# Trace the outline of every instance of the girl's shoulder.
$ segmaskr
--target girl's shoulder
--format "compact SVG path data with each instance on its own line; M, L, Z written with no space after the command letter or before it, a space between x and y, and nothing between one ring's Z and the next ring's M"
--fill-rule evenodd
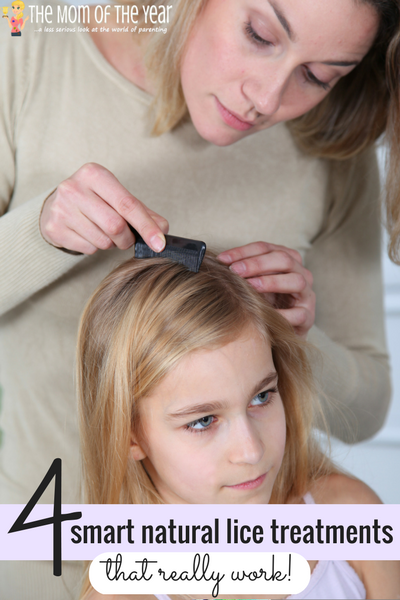
M382 504L381 500L373 490L363 482L351 476L341 473L336 473L318 479L310 488L310 493L317 504ZM400 561L387 561L371 560L367 561L357 560L347 560L349 564L355 571L363 583L367 594L367 598L386 598L391 599L400 598L399 592L400 586Z
M382 502L376 493L366 484L358 479L343 473L335 473L320 478L312 484L309 491L316 504L382 504Z

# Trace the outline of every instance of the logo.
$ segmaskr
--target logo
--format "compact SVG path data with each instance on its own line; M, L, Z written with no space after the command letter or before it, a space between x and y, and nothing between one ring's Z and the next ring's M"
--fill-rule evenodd
M3 18L6 18L9 26L11 30L11 36L20 36L26 22L29 18L29 15L23 20L23 11L25 7L24 2L17 0L15 0L11 3L13 15L11 18L8 15L8 7L3 7Z

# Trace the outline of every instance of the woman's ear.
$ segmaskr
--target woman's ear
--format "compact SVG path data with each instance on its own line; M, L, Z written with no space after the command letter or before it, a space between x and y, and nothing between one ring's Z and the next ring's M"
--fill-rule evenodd
M132 432L131 436L130 453L130 458L136 461L139 461L145 458L146 458L147 454L146 453L137 439L137 436Z

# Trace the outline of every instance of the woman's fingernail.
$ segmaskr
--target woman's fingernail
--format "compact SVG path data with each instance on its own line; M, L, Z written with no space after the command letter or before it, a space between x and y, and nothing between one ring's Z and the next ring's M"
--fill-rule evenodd
M262 283L261 279L255 278L251 278L253 279L248 279L248 281L253 287L257 289L261 289L262 287Z
M151 245L153 249L157 252L161 252L164 249L165 245L165 238L163 234L159 233L160 234L157 234L151 238Z
M231 263L232 261L232 259L230 255L225 253L221 253L217 258L222 262L227 263Z
M232 265L230 267L231 270L240 275L245 273L246 271L246 267L244 263L238 262L239 263L235 263Z

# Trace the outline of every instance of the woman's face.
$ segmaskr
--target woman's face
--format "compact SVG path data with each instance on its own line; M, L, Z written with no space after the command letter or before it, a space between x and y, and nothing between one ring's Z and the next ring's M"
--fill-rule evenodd
M203 138L217 145L224 146L235 142L246 136L280 122L290 120L307 112L323 99L342 76L347 75L361 60L371 47L379 25L377 13L368 3L347 0L208 0L204 10L198 18L187 45L181 68L182 85L189 112L197 130Z
M273 363L270 346L254 329L250 328L240 338L218 349L194 352L183 359L163 380L153 393L142 401L141 412L143 439L132 447L132 456L138 460L144 457L144 464L158 491L166 503L269 503L273 485L282 462L285 445L286 426L283 406L277 387L277 374Z

